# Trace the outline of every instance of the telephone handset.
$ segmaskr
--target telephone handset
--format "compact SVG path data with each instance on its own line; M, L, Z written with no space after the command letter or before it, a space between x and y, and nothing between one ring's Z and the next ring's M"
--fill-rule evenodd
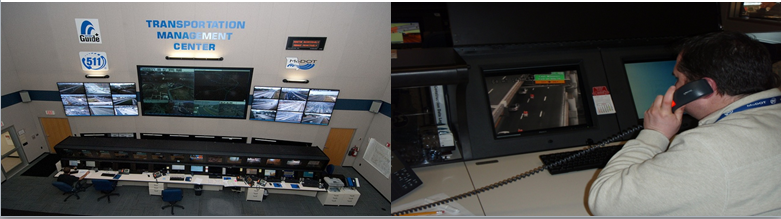
M672 111L674 112L682 106L700 98L713 93L713 91L708 82L704 78L699 80L685 84L675 91L673 96Z
M605 140L594 146L580 151L576 153L558 161L532 169L523 173L489 185L464 193L417 207L407 209L400 211L394 212L390 215L397 216L413 213L424 209L431 208L457 200L481 193L525 178L549 168L560 165L574 158L581 156L586 153L590 152L607 144L622 138L622 137L643 129L643 125L637 125L610 138Z

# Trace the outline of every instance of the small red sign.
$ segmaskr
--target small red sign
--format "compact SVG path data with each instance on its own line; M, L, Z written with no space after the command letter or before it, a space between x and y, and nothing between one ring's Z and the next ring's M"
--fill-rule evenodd
M390 147L391 146L389 142L387 144L386 142L386 147Z
M606 87L607 86L597 86L592 88L592 95L595 96L604 95L608 95L610 94Z

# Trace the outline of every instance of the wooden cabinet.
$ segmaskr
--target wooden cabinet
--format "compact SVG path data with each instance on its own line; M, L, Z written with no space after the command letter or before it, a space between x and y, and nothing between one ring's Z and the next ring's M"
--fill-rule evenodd
M323 205L335 205L339 206L343 205L350 206L354 206L360 197L360 193L356 190L351 188L343 188L341 191L337 192L325 191L327 192L318 192L317 197Z

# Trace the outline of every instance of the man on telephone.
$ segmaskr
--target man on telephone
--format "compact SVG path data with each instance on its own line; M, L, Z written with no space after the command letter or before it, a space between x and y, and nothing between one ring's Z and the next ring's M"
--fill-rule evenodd
M772 73L770 55L761 43L743 33L724 31L689 38L680 47L673 73L678 82L669 88L664 96L660 95L645 113L644 128L636 139L631 140L612 158L593 183L588 198L588 205L593 215L691 215L695 216L716 215L781 215L781 134L781 91L777 88L781 82L778 75ZM672 108L674 92L683 85L703 78L714 91L687 104L673 112ZM679 129L684 111L699 120L699 126L676 135Z

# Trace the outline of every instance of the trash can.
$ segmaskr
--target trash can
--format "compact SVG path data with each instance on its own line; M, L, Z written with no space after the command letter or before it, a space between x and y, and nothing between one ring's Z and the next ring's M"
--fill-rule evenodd
M201 185L194 185L194 189L195 193L196 196L200 196L201 195L203 190L203 186Z

